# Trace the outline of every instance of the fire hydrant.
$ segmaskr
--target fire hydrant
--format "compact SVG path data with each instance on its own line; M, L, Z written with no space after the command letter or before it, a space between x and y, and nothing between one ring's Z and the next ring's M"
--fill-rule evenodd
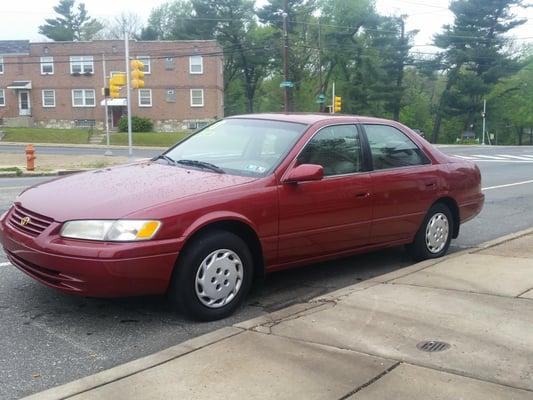
M26 168L28 171L32 171L35 169L35 165L34 161L36 158L35 154L35 150L32 144L28 144L25 149L26 159Z

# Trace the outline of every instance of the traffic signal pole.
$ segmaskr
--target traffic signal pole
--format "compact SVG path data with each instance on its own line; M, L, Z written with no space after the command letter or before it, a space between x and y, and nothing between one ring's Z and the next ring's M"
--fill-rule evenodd
M131 97L130 76L129 53L129 39L127 30L125 29L124 33L125 47L125 58L126 78L127 100L127 111L128 133L128 153L131 158L132 155L132 127L131 104Z
M108 96L104 93L105 118L106 138L107 144L107 148L104 154L104 155L108 156L112 156L112 152L110 148L109 124L108 103ZM103 83L104 91L105 91L107 77L106 76L106 64L105 55L106 54L102 53L103 78Z
M482 131L483 129L482 138L482 145L485 145L486 127L486 100L484 100L483 113L482 112L483 122L483 126Z
M284 82L288 82L289 78L288 61L288 47L289 49L288 34L287 19L288 15L287 11L288 7L288 3L287 0L284 0L283 23L283 34L284 38L283 55ZM284 88L284 112L290 112L289 99L289 92L290 88L286 85Z

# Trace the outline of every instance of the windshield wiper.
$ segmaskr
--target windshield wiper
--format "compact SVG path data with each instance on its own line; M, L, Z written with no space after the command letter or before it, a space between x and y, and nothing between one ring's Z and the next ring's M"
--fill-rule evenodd
M176 161L177 164L181 164L183 165L197 167L211 170L218 173L223 174L226 172L221 168L211 163L202 161L194 160L183 159L181 160Z
M177 161L168 156L164 154L161 154L151 159L151 161L155 161L159 159L162 159L166 161L170 164L177 166Z

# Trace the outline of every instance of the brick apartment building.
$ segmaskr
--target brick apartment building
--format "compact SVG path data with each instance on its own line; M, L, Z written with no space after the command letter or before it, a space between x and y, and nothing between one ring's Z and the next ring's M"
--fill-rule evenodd
M64 128L95 126L100 129L105 126L103 61L105 57L107 76L125 71L124 41L108 40L84 42L53 42L33 43L17 40L13 41L0 41L0 118L4 126L14 126ZM150 118L154 123L154 129L160 131L172 131L195 128L223 116L223 61L222 50L215 40L195 41L130 41L130 57L143 61L145 65L145 89L132 90L132 115ZM117 127L120 116L126 114L126 88L121 91L122 98L108 100L110 127Z

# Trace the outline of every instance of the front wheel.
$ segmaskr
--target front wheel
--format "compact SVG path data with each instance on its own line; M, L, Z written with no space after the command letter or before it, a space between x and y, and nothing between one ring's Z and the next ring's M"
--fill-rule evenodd
M232 314L242 303L251 286L253 269L251 253L246 244L241 238L230 232L222 231L211 231L196 239L185 248L179 259L174 271L169 291L170 301L181 311L193 319L208 321L220 319Z
M452 215L448 207L440 202L431 207L418 231L412 244L408 245L408 250L416 261L438 258L444 256L447 252L450 246L452 233L454 228Z

